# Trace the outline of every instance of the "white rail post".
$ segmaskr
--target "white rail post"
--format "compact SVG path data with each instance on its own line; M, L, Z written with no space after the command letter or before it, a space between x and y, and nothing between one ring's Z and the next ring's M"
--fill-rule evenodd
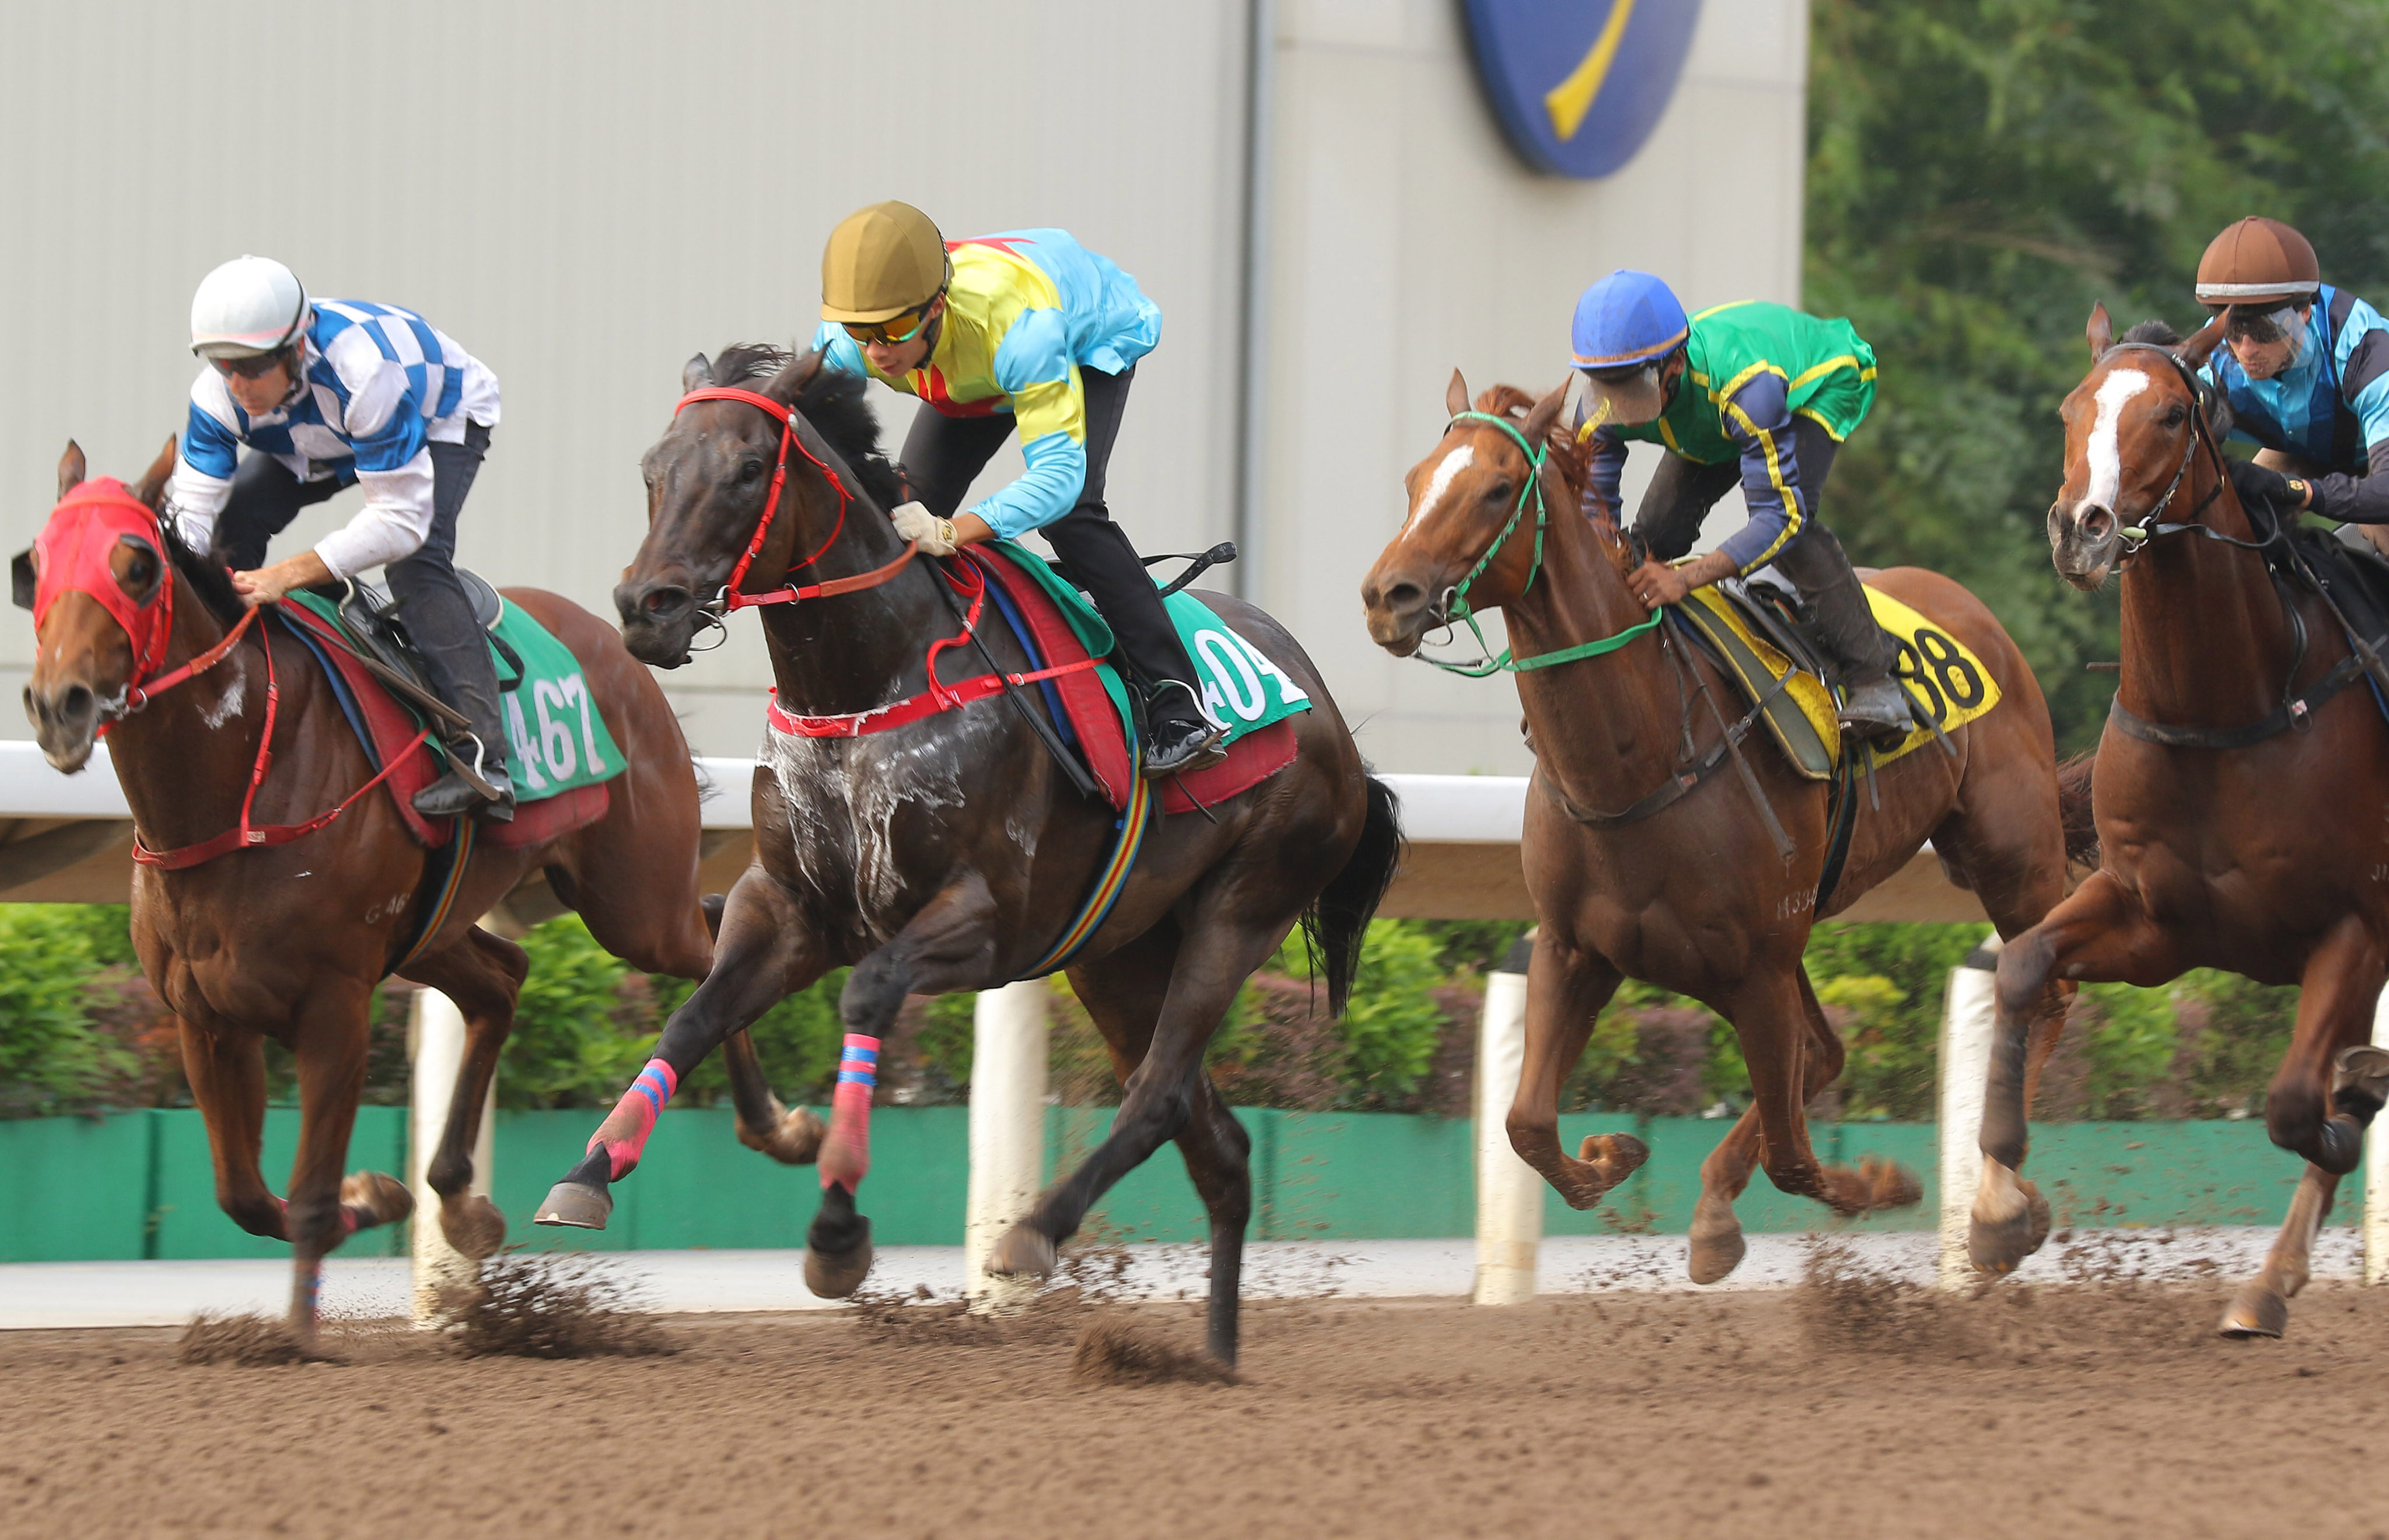
M442 1135L463 1062L466 1026L461 1011L447 996L428 987L415 993L409 1031L411 1064L408 1180L415 1204L411 1228L414 1324L426 1330L441 1324L440 1294L443 1289L473 1280L479 1266L448 1245L439 1221L440 1198L428 1184L428 1167ZM483 1110L474 1153L472 1191L487 1196L491 1190L493 1160L494 1079Z
M2363 1216L2363 1279L2369 1285L2389 1283L2389 1127L2376 1118L2368 1144ZM2375 1047L2389 1048L2389 989L2385 989L2376 1004L2371 1040Z
M1473 1303L1482 1306L1528 1302L1536 1294L1538 1253L1542 1233L1543 1180L1512 1150L1505 1122L1522 1074L1531 939L1521 939L1488 978L1476 1059L1476 1266Z
M991 1311L1020 1303L1035 1292L1034 1280L991 1277L984 1266L1003 1231L1028 1213L1042 1185L1050 1000L1046 984L1041 979L1016 983L977 995L969 1110L969 1163L965 1228L965 1292L976 1310Z
M1994 932L1950 973L1938 1057L1939 1079L1940 1287L1947 1290L1970 1289L1977 1280L1967 1251L1972 1205L1983 1171L1979 1145L1996 1015L1995 974L2001 940Z

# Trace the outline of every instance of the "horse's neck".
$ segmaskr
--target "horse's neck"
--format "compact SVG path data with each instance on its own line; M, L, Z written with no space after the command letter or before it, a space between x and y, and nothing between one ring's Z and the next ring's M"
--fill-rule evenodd
M784 708L802 715L836 715L867 710L926 684L925 661L929 643L953 634L960 627L937 590L941 580L935 563L920 556L882 586L837 596L760 607L777 696ZM895 560L905 548L885 515L858 497L850 507L838 540L817 562L788 575L790 584L809 584L873 571ZM834 499L824 485L818 494Z
M1683 700L1676 669L1667 660L1654 631L1638 638L1616 652L1514 676L1539 764L1578 802L1604 810L1621 809L1652 791L1675 770L1683 730ZM1528 592L1502 608L1514 655L1522 659L1615 635L1649 618L1645 608L1633 598L1603 540L1568 500L1554 499L1558 505L1546 530L1543 569Z
M177 684L115 725L109 732L110 758L146 845L165 849L211 837L236 821L262 730L267 684L262 655L245 640L213 667ZM225 631L195 592L177 574L172 633L159 675L180 668L222 641ZM290 681L283 681L281 711L291 712Z
M2171 726L2222 728L2245 725L2277 707L2296 658L2277 588L2260 555L2187 531L2153 540L2127 570L2122 580L2121 665L2117 696L2126 710ZM2214 490L2214 472L2204 465L2182 492L2194 509ZM2215 522L2236 538L2248 538L2233 528L2236 500L2228 486L2221 490Z

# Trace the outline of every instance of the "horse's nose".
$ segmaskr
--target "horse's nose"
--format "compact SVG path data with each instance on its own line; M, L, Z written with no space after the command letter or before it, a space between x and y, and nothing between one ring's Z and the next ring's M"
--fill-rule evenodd
M71 683L49 694L38 694L30 683L22 694L29 721L39 727L82 732L96 726L97 697L90 688L81 683Z
M695 598L691 591L680 585L662 583L638 585L626 583L617 590L616 595L619 611L624 623L670 626L688 617L695 607Z
M1417 583L1404 579L1383 585L1372 584L1364 588L1363 600L1368 608L1393 619L1408 619L1424 607L1427 598L1424 589Z
M2103 545L2114 533L2117 522L2115 515L2112 510L2100 503L2087 501L2076 508L2076 528L2081 539L2093 545Z

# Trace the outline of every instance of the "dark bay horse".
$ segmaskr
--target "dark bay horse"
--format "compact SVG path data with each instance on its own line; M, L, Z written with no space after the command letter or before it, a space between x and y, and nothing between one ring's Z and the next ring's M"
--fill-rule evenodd
M870 1065L905 996L1000 986L1037 964L1069 924L1111 850L1118 814L1075 790L1011 702L987 698L881 732L816 737L769 728L753 787L757 859L729 894L713 973L670 1020L648 1068L540 1212L543 1222L603 1224L607 1185L629 1172L663 1099L715 1043L839 964L853 965L840 1001L850 1044L821 1167L825 1194L807 1238L807 1284L825 1298L851 1294L871 1264L870 1230L855 1194L866 1168ZM1400 843L1390 793L1371 777L1316 671L1294 639L1258 610L1220 594L1206 601L1309 694L1315 707L1294 718L1297 760L1255 788L1198 813L1156 817L1117 902L1067 971L1075 992L1105 1036L1126 1094L1107 1139L1001 1239L990 1266L998 1274L1045 1276L1095 1199L1168 1140L1177 1141L1210 1222L1209 1352L1233 1362L1242 1241L1250 1208L1246 1137L1205 1072L1203 1051L1249 974L1300 921L1322 950L1333 1006L1342 1007L1367 921L1392 875ZM899 497L859 380L821 370L821 357L745 346L687 365L683 408L644 461L651 528L616 594L631 652L663 668L684 664L708 596L759 595L800 580L827 592L761 608L780 707L809 716L872 712L927 690L929 650L962 626L946 595L956 567L913 555L883 511ZM1031 667L990 605L977 636L1007 673ZM948 687L991 672L971 646L946 648L937 675Z
M1454 596L1475 572L1474 605L1501 610L1520 661L1640 630L1610 652L1518 672L1516 681L1538 760L1521 853L1541 928L1530 969L1525 1066L1507 1125L1514 1148L1575 1208L1590 1208L1648 1157L1630 1135L1591 1135L1571 1158L1557 1139L1558 1094L1621 979L1633 976L1704 1001L1733 1025L1752 1077L1753 1103L1706 1162L1691 1235L1690 1276L1705 1283L1730 1274L1744 1252L1732 1205L1759 1163L1781 1190L1815 1197L1844 1215L1917 1201L1917 1178L1886 1162L1827 1167L1812 1153L1803 1108L1840 1073L1845 1052L1801 966L1827 852L1827 794L1754 734L1745 761L1792 847L1785 857L1725 746L1728 723L1744 712L1725 678L1644 609L1625 580L1638 560L1615 528L1578 515L1587 456L1564 435L1552 439L1565 388L1538 401L1506 386L1486 392L1474 414L1456 371L1446 397L1451 420L1437 448L1410 472L1406 527L1369 572L1361 591L1373 639L1400 657L1455 617ZM1992 615L1961 586L1931 572L1898 567L1868 579L1964 643L1995 676L2003 700L1949 735L1955 757L1926 747L1881 767L1877 812L1861 788L1847 863L1821 913L1834 913L1905 865L1928 837L1951 880L1975 892L2002 935L2023 933L2062 897L2066 858L2050 722L2033 673ZM2039 1056L2053 1047L2071 990L2058 986L2032 999Z
M2102 306L2087 328L2094 367L2065 401L2065 479L2048 523L2057 571L2086 591L2121 571L2122 661L2116 698L2095 760L2095 809L2101 868L2038 925L2006 948L1998 968L1999 1023L1983 1131L1986 1184L1974 1205L1972 1244L1977 1266L2004 1272L2038 1244L2021 1220L2038 1197L2017 1175L2026 1152L2026 1098L2016 1068L2023 1008L2053 978L2162 986L2197 966L2302 987L2293 1039L2267 1097L2270 1139L2308 1163L2264 1269L2237 1292L2219 1325L2226 1336L2280 1336L2308 1273L2310 1246L2389 1087L2389 1053L2366 1046L2389 954L2389 729L2322 597L2297 576L2277 518L2253 519L2237 495L2190 373L2216 346L2219 321L2181 345L2160 323L2116 340Z
M291 1326L312 1338L321 1260L353 1230L406 1217L412 1197L391 1176L341 1173L365 1070L371 994L415 929L428 853L412 839L390 797L377 786L313 832L178 868L137 865L131 897L132 936L147 978L177 1019L188 1084L208 1126L220 1206L247 1231L290 1241L295 1264ZM241 826L310 822L377 778L313 654L283 628L251 622L222 564L185 550L155 514L174 459L172 440L146 475L128 489L96 483L96 501L62 502L51 523L105 517L86 572L66 575L38 625L38 657L24 699L48 762L70 774L85 767L102 725L144 848L177 851ZM504 1243L505 1219L469 1189L478 1124L527 966L524 951L473 922L541 872L607 949L642 969L701 979L712 952L697 889L698 796L687 747L660 690L604 622L551 592L507 590L580 660L594 701L627 760L603 819L543 846L510 851L477 842L445 922L423 942L401 975L449 994L467 1019L467 1052L428 1177L449 1242L477 1260ZM301 1138L286 1206L260 1172L267 1037L293 1050L301 1104ZM819 1120L777 1114L748 1043L733 1050L746 1140L786 1161L811 1157ZM42 579L32 552L15 558L15 598L30 609ZM70 443L58 469L61 500L85 480L84 455Z

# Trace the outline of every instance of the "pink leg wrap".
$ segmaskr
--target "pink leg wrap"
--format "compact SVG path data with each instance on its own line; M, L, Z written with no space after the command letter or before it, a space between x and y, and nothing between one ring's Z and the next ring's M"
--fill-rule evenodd
M865 1035L846 1034L834 1093L831 1126L818 1155L819 1177L824 1190L834 1184L845 1186L850 1194L856 1191L869 1166L869 1121L881 1039Z
M670 1064L661 1059L650 1059L585 1148L593 1152L603 1144L610 1159L609 1181L620 1181L636 1166L658 1118L676 1090L677 1077Z

